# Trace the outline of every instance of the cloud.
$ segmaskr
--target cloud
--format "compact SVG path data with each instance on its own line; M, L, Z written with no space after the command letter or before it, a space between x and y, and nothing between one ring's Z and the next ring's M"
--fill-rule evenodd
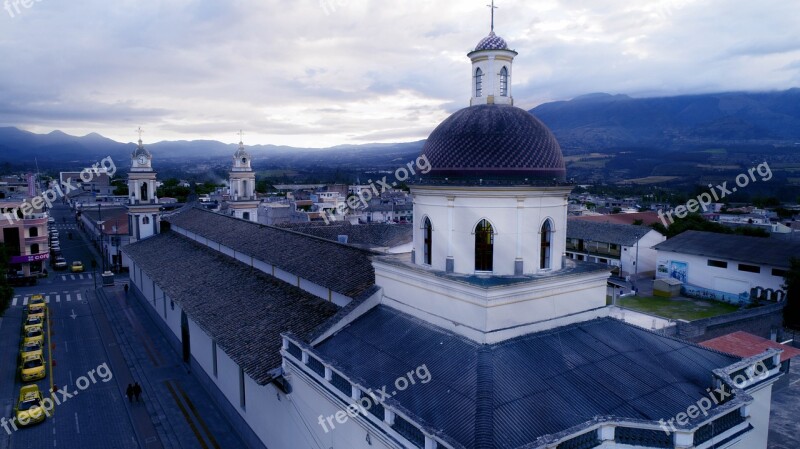
M0 10L0 56L5 68L0 73L0 123L40 131L60 129L80 135L95 131L121 141L133 140L133 128L144 126L150 139L215 139L234 142L237 129L245 129L247 142L310 147L376 141L413 141L423 138L449 114L469 103L470 66L466 54L488 31L488 11L482 2L409 0L390 4L367 0L240 0L219 3L208 0L120 0L112 4L98 0L55 1L43 0L13 17ZM607 0L545 0L541 2L503 0L497 13L497 30L520 54L515 62L513 91L517 105L528 108L545 101L566 99L586 93L602 91L642 96L716 91L781 89L794 86L800 78L795 62L800 60L800 32L793 22L800 12L800 3L771 0L754 3L741 0L659 0L636 4Z

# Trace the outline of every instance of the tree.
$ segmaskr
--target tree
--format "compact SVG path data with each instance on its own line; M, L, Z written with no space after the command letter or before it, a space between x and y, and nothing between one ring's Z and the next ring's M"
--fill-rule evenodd
M7 275L8 271L8 256L5 245L6 244L0 243L0 316L3 316L5 310L9 307L14 291L12 287L8 283Z
M787 304L784 310L784 323L786 327L800 331L800 258L792 258L790 261L790 269L784 278L785 282L783 287L787 294Z

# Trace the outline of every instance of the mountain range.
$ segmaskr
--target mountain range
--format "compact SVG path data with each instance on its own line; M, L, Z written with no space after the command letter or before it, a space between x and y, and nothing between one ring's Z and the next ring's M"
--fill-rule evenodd
M686 147L733 145L748 145L792 147L800 141L800 87L784 91L757 93L738 92L651 98L633 98L626 95L596 94L585 95L571 100L543 104L529 111L549 126L559 140L566 156L598 150L605 153L634 149L655 149L668 152ZM117 142L94 133L78 137L55 131L48 134L37 134L10 127L0 128L0 162L31 166L35 158L40 167L80 166L110 155L118 163L126 165L135 144ZM264 167L301 168L324 167L328 169L358 170L390 168L419 154L425 141L385 144L345 145L320 149L267 145L247 145L256 162ZM199 163L226 164L237 146L216 141L197 140L193 141L168 141L148 144L148 148L158 155L160 163L177 166L188 161Z

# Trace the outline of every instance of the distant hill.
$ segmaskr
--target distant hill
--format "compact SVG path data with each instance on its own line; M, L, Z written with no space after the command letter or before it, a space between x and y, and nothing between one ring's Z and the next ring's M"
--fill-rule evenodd
M551 128L564 148L603 149L625 146L668 148L687 144L769 142L800 142L800 87L781 92L751 93L740 92L652 98L632 98L626 95L590 94L570 100L543 104L530 111Z

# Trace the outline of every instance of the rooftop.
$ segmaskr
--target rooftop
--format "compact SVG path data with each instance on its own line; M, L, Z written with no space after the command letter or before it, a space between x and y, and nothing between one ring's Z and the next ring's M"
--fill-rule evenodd
M169 223L223 245L239 253L251 256L257 260L270 264L295 275L349 297L354 298L371 288L375 282L374 270L370 260L371 252L286 229L255 223L216 213L191 206L166 218Z
M618 224L569 219L567 225L567 237L588 241L618 244L624 246L632 246L653 229L649 227L623 224Z
M421 424L468 448L488 447L517 448L543 437L586 425L601 416L654 421L674 416L707 394L706 389L712 386L712 370L738 362L739 358L651 332L611 318L601 318L528 335L493 345L481 345L385 306L378 306L316 347L316 352L336 369L364 387L378 389L385 385L392 386L397 378L425 364L430 374L430 382L416 384L385 401L410 415Z
M645 212L611 214L603 215L589 215L573 217L570 217L570 220L575 220L619 224L633 225L638 220L642 220L642 225L649 226L660 221L657 212L651 211Z
M306 223L280 225L282 227L306 234L315 236L336 242L339 235L347 235L349 245L362 245L373 248L384 247L394 247L410 243L413 238L412 224L381 224L383 223L351 225L348 221L329 225L322 225Z
M800 256L800 241L796 242L766 238L695 231L687 231L653 247L659 251L694 255L761 265L788 268L791 258Z
M746 358L761 354L768 348L773 348L783 350L781 357L781 363L799 355L800 355L800 349L785 345L742 331L738 331L699 343L700 345L740 357Z
M271 379L270 371L281 366L281 333L290 332L305 340L337 313L339 307L332 303L324 301L309 293L250 267L232 258L173 232L166 232L124 247L124 252L163 290L165 295L175 302L256 382L263 385Z

